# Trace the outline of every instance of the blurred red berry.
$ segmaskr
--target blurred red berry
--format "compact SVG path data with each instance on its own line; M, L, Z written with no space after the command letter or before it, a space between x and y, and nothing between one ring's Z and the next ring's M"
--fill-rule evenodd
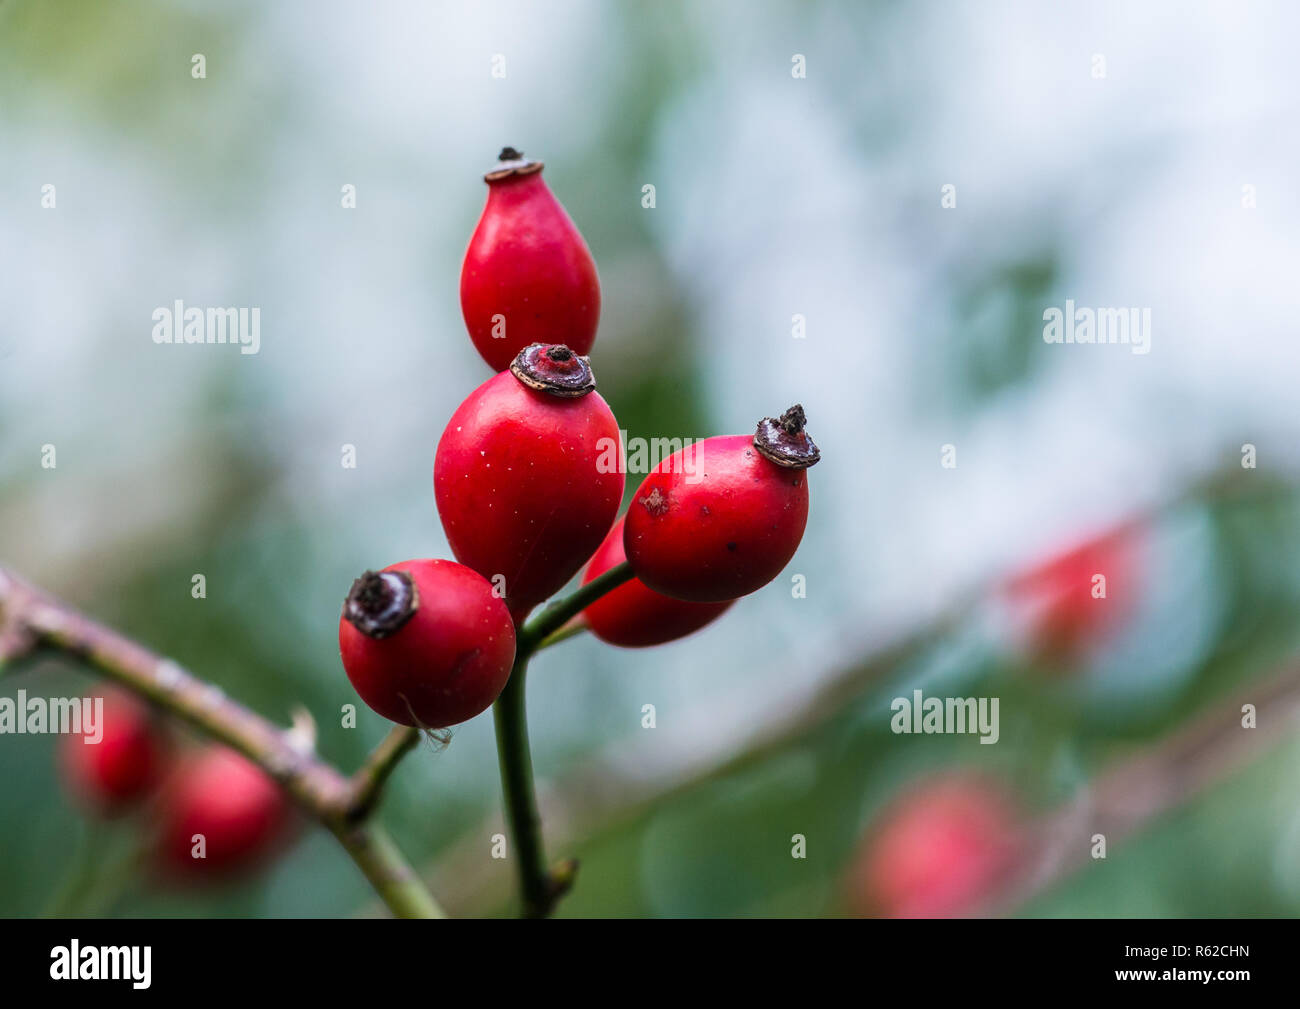
M94 726L82 726L83 732L66 736L60 741L60 760L64 781L71 792L95 812L108 817L122 813L149 796L160 783L164 774L170 747L162 725L147 704L121 692L103 694L101 720Z
M255 868L275 852L286 837L291 820L291 804L279 787L257 766L228 747L212 745L190 757L175 773L160 797L157 827L157 850L164 874L199 879Z
M856 910L862 913L895 918L948 918L977 913L981 905L1014 868L1019 835L1015 808L1001 791L978 779L952 778L929 783L904 796L883 812L866 840L854 870L852 889Z
M1039 661L1070 664L1078 661L1088 650L1105 642L1123 624L1132 611L1136 594L1138 571L1134 528L1126 526L1061 552L1012 579L1008 586L1008 597L1028 651Z

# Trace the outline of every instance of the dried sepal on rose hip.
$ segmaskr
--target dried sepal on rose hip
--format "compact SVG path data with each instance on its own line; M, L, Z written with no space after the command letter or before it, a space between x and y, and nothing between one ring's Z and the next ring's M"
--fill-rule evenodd
M624 488L618 422L598 391L588 361L565 345L537 344L520 350L510 368L479 386L454 412L439 441L434 466L435 498L446 536L457 559L491 580L501 579L507 606L518 621L534 606L561 588L596 550L616 518Z
M60 766L65 784L75 797L93 812L103 816L115 816L127 811L152 795L161 783L171 756L172 742L159 716L144 702L122 691L110 691L93 700L103 700L98 725L63 737L60 742Z
M644 585L639 579L633 578L589 605L583 612L587 626L597 638L609 644L622 647L647 647L674 641L699 630L719 617L730 608L735 600L707 603L683 601L655 592ZM581 583L585 584L626 560L623 535L624 523L621 519L611 530L588 564Z
M232 749L219 745L209 745L183 760L159 796L154 840L158 868L165 877L200 880L256 869L278 851L290 837L294 819L293 810L284 792L262 769Z
M525 158L513 148L504 148L498 164L484 176L489 188L487 202L467 249L461 272L460 293L463 314L472 342L495 372L505 370L520 350L533 343L563 343L579 354L586 354L594 343L600 310L600 290L595 263L581 234L542 178L542 162Z
M775 578L793 556L806 528L809 501L806 470L820 459L820 453L805 429L803 407L796 405L776 419L764 418L753 436L723 436L706 439L668 458L646 477L634 498L624 523L624 547L637 578L652 590L674 598L695 602L722 602L754 592Z
M360 697L377 713L397 723L435 730L464 722L490 707L508 681L515 654L515 628L505 604L481 574L449 560L415 560L391 565L379 572L368 571L355 581L344 604L339 626L340 651L345 671Z

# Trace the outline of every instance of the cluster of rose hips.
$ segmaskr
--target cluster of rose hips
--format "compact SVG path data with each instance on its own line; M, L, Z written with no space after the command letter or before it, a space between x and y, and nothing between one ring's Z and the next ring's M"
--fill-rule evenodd
M820 458L798 406L760 422L755 434L707 438L664 460L644 479L623 519L624 466L600 465L612 445L621 447L618 422L597 389L588 357L599 319L600 293L595 264L583 238L541 177L542 164L507 147L486 177L489 197L465 255L460 284L462 311L474 346L497 374L475 389L454 412L438 442L433 477L438 513L456 561L429 559L400 562L357 578L344 604L338 632L343 666L358 694L379 714L397 723L435 730L462 722L489 708L506 685L516 656L516 633L529 613L586 566L584 584L628 561L634 577L591 603L580 618L602 641L629 647L657 645L690 634L719 616L732 602L774 580L796 551L808 518L807 468Z
M510 677L516 654L516 632L532 609L563 587L587 563L584 584L627 561L636 575L591 603L580 618L597 637L612 644L634 648L668 642L695 631L777 576L798 548L809 512L805 469L819 459L799 406L761 422L755 435L709 438L662 462L643 482L626 517L617 518L624 491L623 467L598 464L610 445L621 447L619 425L599 393L587 357L599 320L600 292L594 261L582 237L541 178L542 165L507 147L487 179L489 199L466 253L461 279L461 305L472 341L496 375L477 388L452 415L438 445L433 479L438 510L456 560L416 559L362 574L347 596L338 630L343 665L358 694L379 714L401 724L436 730L460 723L491 707ZM292 816L288 799L261 769L230 749L216 744L182 756L152 709L127 694L107 696L100 743L69 736L64 749L65 774L73 790L93 809L110 817L148 804L158 863L172 875L202 876L254 866L278 847Z
M276 850L288 835L293 816L288 799L261 769L228 747L212 744L185 752L156 712L128 693L113 691L105 694L97 742L77 733L62 738L60 757L64 780L78 799L94 814L112 819L141 808L148 812L150 863L163 881L195 881L255 867Z

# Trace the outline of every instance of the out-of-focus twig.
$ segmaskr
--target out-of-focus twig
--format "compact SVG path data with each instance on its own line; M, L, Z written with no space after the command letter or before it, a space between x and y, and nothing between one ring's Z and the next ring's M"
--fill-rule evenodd
M69 654L218 742L235 749L263 769L292 798L333 832L395 914L405 917L442 917L442 912L423 883L379 827L363 822L393 766L405 750L390 736L353 781L317 757L298 732L284 730L205 683L170 660L157 655L132 640L91 619L0 567L0 639L9 658L41 646Z
M1149 826L1153 822L1228 777L1300 728L1300 664L1293 664L1269 680L1238 688L1236 697L1216 702L1213 709L1165 739L1118 760L1082 789L1074 799L1028 824L1019 868L985 909L985 913L1006 915L1090 864L1091 837L1103 834L1109 847ZM1254 704L1258 724L1252 728L1243 727L1242 704Z

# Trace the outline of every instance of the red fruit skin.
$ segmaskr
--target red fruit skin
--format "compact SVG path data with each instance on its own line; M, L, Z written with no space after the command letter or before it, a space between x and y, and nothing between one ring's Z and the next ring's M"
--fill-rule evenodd
M981 905L1014 868L1020 837L1014 808L1001 791L979 780L946 779L927 784L896 801L884 814L867 841L857 866L853 890L860 912L895 918L951 918L977 913Z
M585 241L543 179L541 171L489 181L488 200L467 249L461 272L460 293L463 314L472 341L488 365L498 372L506 369L519 351L532 343L562 343L578 354L587 355L594 341L600 312L600 290L595 263ZM494 316L505 316L505 338L493 338Z
M649 589L639 579L633 578L588 606L584 612L587 625L596 637L609 644L629 648L654 646L682 638L711 623L731 607L735 600L712 603L687 602L666 596ZM611 530L589 563L582 579L584 585L626 559L623 536L624 521L620 520Z
M434 470L435 500L446 535L456 558L488 579L504 575L505 601L516 619L561 588L593 553L615 520L622 499L624 480L618 424L604 399L595 391L577 398L561 398L526 387L508 370L488 380L470 395L453 414L438 444Z
M755 591L775 578L795 554L807 523L809 500L806 470L780 467L756 451L750 435L711 437L668 458L646 477L636 494L625 519L624 546L637 577L652 590L677 599L698 602L717 602L734 599ZM693 462L685 453L696 452Z
M1028 652L1041 662L1067 665L1078 662L1091 649L1103 644L1124 622L1131 613L1138 574L1135 529L1125 526L1055 555L1009 582L1008 595L1021 620ZM1093 598L1093 577L1099 573L1106 577L1106 597Z
M448 560L412 560L391 565L383 571L404 571L413 578L418 592L418 610L391 637L369 638L344 617L339 620L339 645L344 668L358 694L378 714L400 724L435 729L462 723L490 707L508 681L515 654L515 630L509 611L484 578L471 569Z
M197 879L228 874L257 867L277 851L287 836L293 814L287 797L264 772L241 755L224 746L215 745L203 749L180 766L160 798L156 845L161 870L164 875ZM205 859L194 858L195 834L205 838Z
M86 733L64 736L60 742L60 763L65 782L70 791L92 811L104 816L115 816L125 812L152 794L163 778L170 751L169 741L147 705L125 693L104 694L100 742L86 742L92 735Z

